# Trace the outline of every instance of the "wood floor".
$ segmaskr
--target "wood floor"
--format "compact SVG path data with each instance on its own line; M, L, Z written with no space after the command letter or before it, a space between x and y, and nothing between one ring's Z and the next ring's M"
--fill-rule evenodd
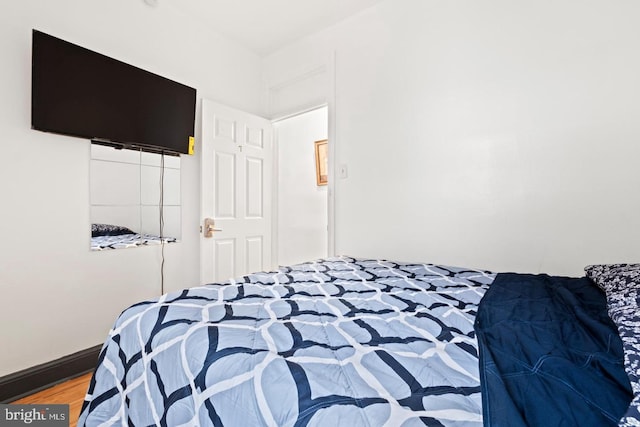
M76 427L82 404L86 394L91 376L91 372L74 379L61 383L50 388L12 402L16 404L70 404L70 410L69 417L70 419L70 427Z

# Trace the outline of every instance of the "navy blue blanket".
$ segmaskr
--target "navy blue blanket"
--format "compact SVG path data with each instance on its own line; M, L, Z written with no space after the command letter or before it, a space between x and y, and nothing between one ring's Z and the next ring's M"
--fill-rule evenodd
M570 426L593 427L614 426L624 414L632 398L632 393L628 378L624 370L622 344L615 326L607 314L605 296L588 278L570 278L507 273L499 274L481 301L475 324L480 354L480 373L482 392L484 426L504 426Z

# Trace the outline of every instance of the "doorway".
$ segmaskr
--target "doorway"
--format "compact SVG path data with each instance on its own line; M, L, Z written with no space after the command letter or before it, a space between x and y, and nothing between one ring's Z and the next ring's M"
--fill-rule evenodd
M275 255L279 265L290 265L327 257L329 252L328 243L328 185L318 185L316 178L315 141L328 140L328 108L326 106L273 122L277 149L276 159L277 167L277 247Z

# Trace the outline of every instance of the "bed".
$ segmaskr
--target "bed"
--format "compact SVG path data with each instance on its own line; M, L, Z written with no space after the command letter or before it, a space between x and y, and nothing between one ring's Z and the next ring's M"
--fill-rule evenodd
M454 267L336 257L249 275L224 283L189 288L131 306L118 317L104 345L84 403L78 425L255 426L432 426L531 425L530 418L553 408L560 422L536 425L638 425L638 342L637 311L640 265L589 267L586 278L559 278L542 275L497 274L487 271ZM566 342L570 349L554 352L553 342ZM587 376L595 381L589 393L583 392ZM539 308L530 313L522 313L527 305ZM589 339L566 340L588 334ZM561 335L553 331L561 321ZM544 329L550 329L552 338L546 338ZM514 339L520 336L538 337L534 339Z
M172 237L165 237L149 234L143 234L137 233L126 227L118 225L96 223L92 224L91 239L91 251L101 251L115 249L129 248L143 246L159 245L165 243L172 243L178 240Z

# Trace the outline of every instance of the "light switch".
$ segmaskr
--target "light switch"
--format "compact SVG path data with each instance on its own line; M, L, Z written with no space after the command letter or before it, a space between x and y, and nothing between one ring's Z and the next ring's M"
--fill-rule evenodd
M348 176L348 169L346 164L343 164L339 166L339 177L342 179L346 179Z

